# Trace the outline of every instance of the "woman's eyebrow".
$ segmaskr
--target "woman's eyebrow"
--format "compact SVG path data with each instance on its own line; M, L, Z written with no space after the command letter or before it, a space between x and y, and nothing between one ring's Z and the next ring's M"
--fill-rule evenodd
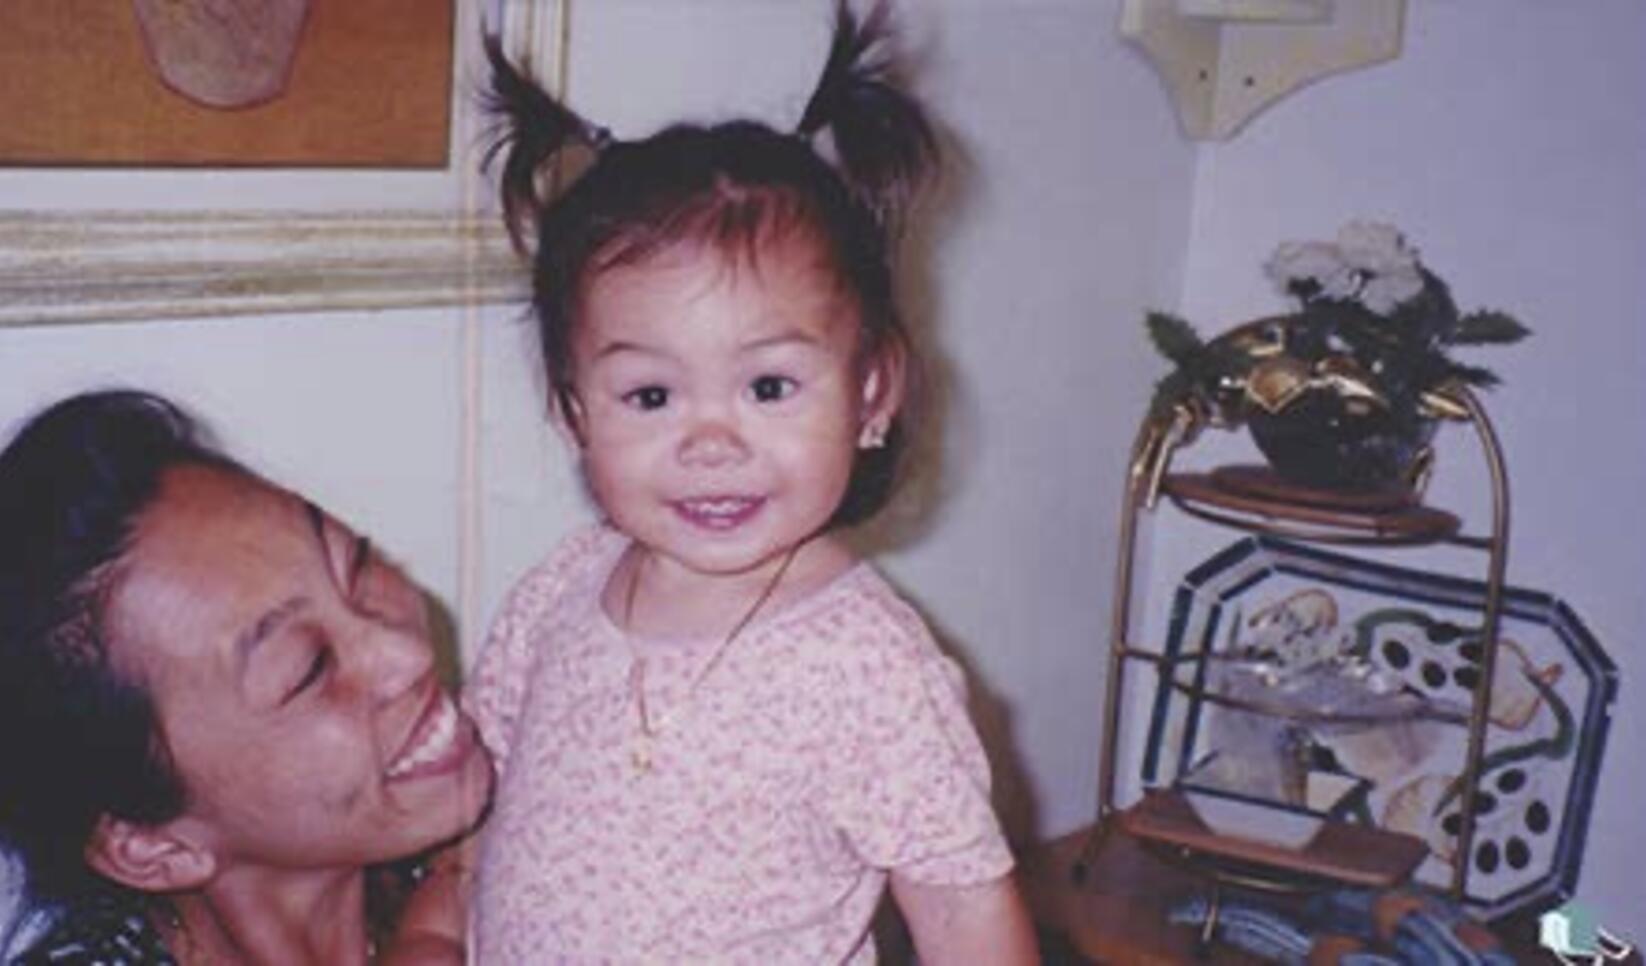
M369 538L363 535L356 535L353 543L348 575L348 584L351 588L356 582L370 560L371 554L371 544Z
M302 595L296 595L285 600L266 611L236 636L234 650L239 666L243 669L258 646L268 639L298 612L309 604L309 599ZM323 554L325 553L325 514L316 504L305 498L301 502L307 519Z
M323 511L313 502L305 498L302 503L311 527L316 537L324 544L325 516Z
M256 648L270 637L299 611L308 605L308 598L304 596L294 596L266 611L236 637L234 647L239 664L243 667L249 660Z

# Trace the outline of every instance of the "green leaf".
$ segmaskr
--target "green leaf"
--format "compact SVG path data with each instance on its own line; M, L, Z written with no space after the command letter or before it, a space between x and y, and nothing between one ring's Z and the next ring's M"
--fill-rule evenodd
M1490 388L1500 384L1501 380L1494 372L1485 368L1455 363L1450 363L1447 367L1447 376L1473 386L1481 388Z
M1482 344L1507 344L1516 342L1530 334L1530 330L1513 317L1505 313L1492 310L1484 310L1469 313L1461 317L1455 329L1447 338L1448 343L1461 345Z
M1194 383L1182 370L1176 370L1157 381L1149 407L1151 418L1163 419L1169 416L1177 403L1191 397L1195 391Z
M1205 344L1191 324L1179 317L1164 312L1152 311L1147 314L1145 323L1152 343L1161 354L1179 366L1188 366L1205 352Z

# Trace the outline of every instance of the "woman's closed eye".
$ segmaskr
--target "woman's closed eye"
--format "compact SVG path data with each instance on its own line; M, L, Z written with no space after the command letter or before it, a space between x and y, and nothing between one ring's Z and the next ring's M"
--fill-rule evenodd
M286 705L314 686L322 682L329 671L333 662L332 648L323 644L316 644L312 656L299 677L287 690L281 700L281 705Z
M779 401L789 398L799 387L799 383L791 377L771 374L766 374L755 378L751 383L749 389L751 395L756 402L766 403Z
M667 388L659 385L645 385L622 394L621 398L624 403L634 408L644 411L651 411L660 409L668 404L670 392Z

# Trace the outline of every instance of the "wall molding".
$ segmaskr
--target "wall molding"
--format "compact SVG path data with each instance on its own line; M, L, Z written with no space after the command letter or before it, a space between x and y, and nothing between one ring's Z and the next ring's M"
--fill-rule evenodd
M0 211L0 327L119 322L293 312L388 309L481 304L524 300L529 288L526 273L495 214L467 216L435 211L106 211Z

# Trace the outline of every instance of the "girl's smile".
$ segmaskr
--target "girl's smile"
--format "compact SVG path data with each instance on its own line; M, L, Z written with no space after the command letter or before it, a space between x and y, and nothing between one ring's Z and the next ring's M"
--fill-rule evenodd
M753 518L764 505L764 498L729 496L678 500L674 505L677 513L694 525L711 530L729 530L739 526Z

